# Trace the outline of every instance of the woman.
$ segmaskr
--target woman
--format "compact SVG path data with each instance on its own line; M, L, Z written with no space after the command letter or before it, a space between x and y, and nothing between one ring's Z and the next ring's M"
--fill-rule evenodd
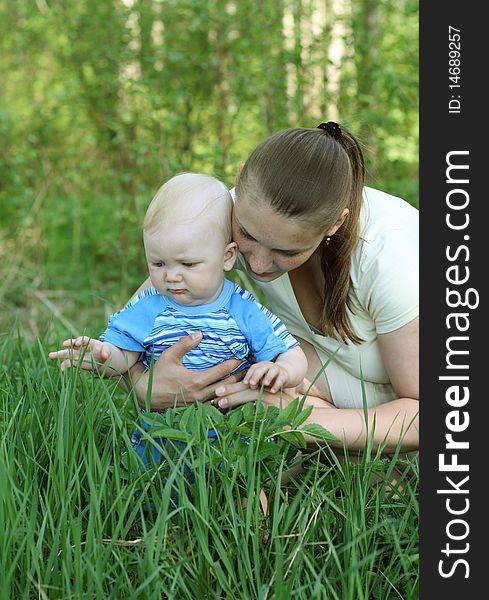
M418 357L418 211L402 200L364 186L365 170L362 152L356 140L344 127L329 121L314 129L299 128L282 131L262 142L251 154L237 178L233 219L233 235L242 256L242 266L264 292L272 311L280 317L294 336L300 339L309 362L307 380L296 389L285 390L281 397L284 403L305 392L329 358L334 356L308 393L306 404L314 406L308 422L321 424L338 438L338 449L363 450L368 437L373 435L373 444L389 454L400 444L404 452L418 449L419 372ZM199 333L182 339L164 354L155 365L152 386L152 408L160 410L174 404L176 396L183 404L213 397L222 409L257 400L259 392L232 377L224 379L236 367L236 361L228 361L203 373L188 372L180 362L184 354L200 342ZM149 376L137 365L131 373L138 397L144 402ZM280 395L265 392L261 400L266 404L280 404Z

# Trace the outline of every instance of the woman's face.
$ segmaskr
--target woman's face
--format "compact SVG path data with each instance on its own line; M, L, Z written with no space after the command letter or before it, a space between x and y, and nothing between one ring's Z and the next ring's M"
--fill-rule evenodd
M244 257L249 275L259 281L272 281L284 273L300 267L309 259L318 247L326 234L313 231L299 220L281 215L269 207L263 204L250 204L245 198L237 196L233 212L232 223L233 239L238 245L239 250Z

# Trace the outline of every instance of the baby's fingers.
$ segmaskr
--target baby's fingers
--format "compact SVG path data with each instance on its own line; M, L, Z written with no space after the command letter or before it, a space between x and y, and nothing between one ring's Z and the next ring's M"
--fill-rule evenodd
M91 338L87 336L80 336L76 338L71 338L64 341L63 343L63 347L73 347L78 348L82 346L83 345L85 346L89 344Z
M262 383L267 387L269 387L276 379L280 374L280 372L278 368L274 366L271 366L265 374Z
M104 343L100 341L93 341L92 344L91 351L96 359L104 362L110 357L111 353L110 349L106 347Z
M68 360L64 360L60 365L60 368L61 372L65 372L68 368L77 366L75 362L70 359L66 359Z
M261 366L262 365L253 365L248 372L243 382L248 384L251 389L256 389L258 385L262 378L268 370L269 366L265 365Z
M279 372L274 381L272 380L269 385L265 380L265 385L268 386L272 384L273 383L272 387L270 389L271 392L274 393L278 392L287 382L287 379L285 375L280 371Z
M71 348L72 347L62 350L54 351L49 353L48 357L53 360L60 360L64 361L60 364L60 368L62 371L69 367L76 367L78 364L83 354L83 360L81 364L82 368L85 368L84 365L92 365L92 358L90 354L85 354L78 350Z
M48 354L49 358L54 360L59 359L64 359L71 358L73 355L73 351L70 349L66 349L64 350L53 351Z

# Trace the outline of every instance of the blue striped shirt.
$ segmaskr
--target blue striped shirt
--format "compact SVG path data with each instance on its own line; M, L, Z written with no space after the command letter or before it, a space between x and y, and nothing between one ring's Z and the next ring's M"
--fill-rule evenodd
M122 349L141 353L140 359L148 369L152 359L156 361L164 350L171 346L183 336L198 331L203 332L203 339L196 348L188 352L182 359L183 365L190 370L205 370L232 357L243 361L236 370L247 369L251 363L274 359L298 343L279 318L255 300L251 294L225 278L222 293L213 303L197 306L186 306L175 303L172 299L161 295L152 287L145 289L135 297L121 310L110 317L108 327L100 338Z

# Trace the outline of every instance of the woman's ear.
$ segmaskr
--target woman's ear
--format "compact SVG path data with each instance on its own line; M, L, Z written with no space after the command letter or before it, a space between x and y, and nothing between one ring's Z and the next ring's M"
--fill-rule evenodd
M331 237L332 236L339 230L344 223L349 214L349 209L345 208L342 212L339 218L334 225L328 232L327 236Z
M237 245L235 242L231 242L225 247L224 254L224 272L230 271L233 267L237 257Z

